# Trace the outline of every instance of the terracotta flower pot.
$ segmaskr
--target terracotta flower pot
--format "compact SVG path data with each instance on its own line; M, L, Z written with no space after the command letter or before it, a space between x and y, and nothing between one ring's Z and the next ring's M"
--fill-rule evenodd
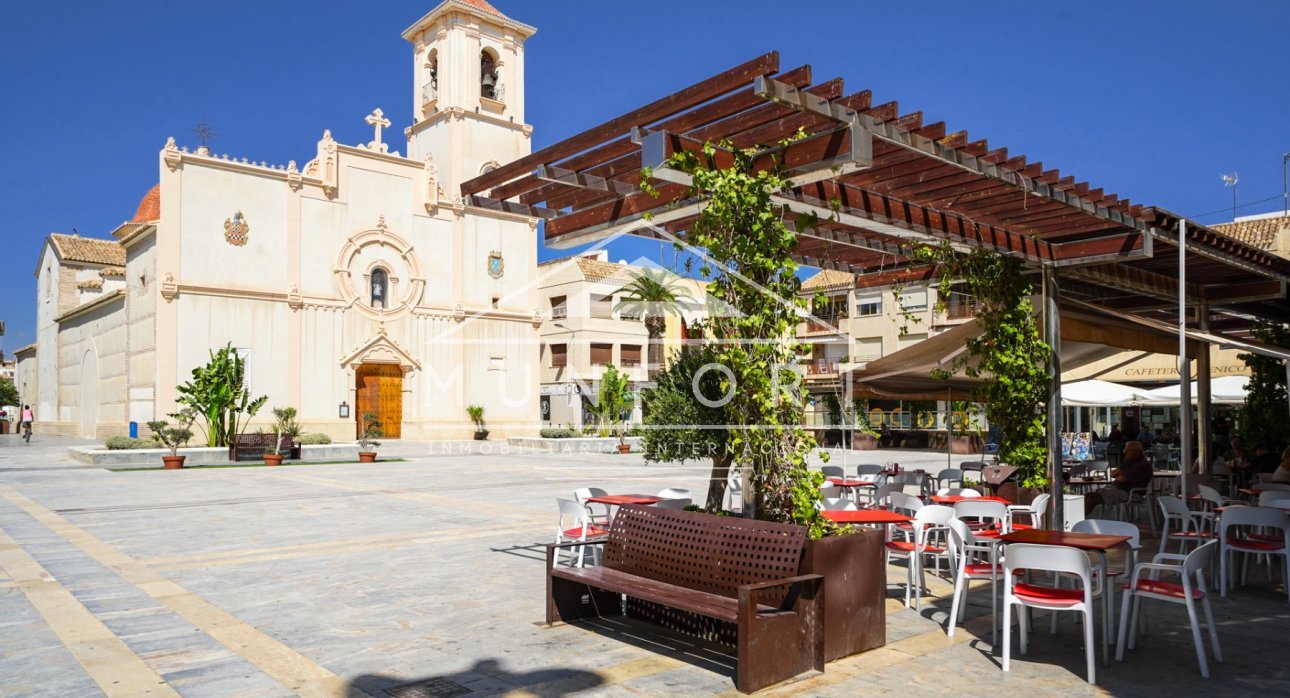
M626 454L630 453L631 447L629 444L618 444L617 449L619 454Z
M161 456L164 464L163 469L182 469L186 458L184 455L178 455L174 456Z
M264 464L267 466L279 466L282 464L284 457L282 454L273 454L267 453L263 455Z
M359 452L359 463L374 463L376 460L377 452Z

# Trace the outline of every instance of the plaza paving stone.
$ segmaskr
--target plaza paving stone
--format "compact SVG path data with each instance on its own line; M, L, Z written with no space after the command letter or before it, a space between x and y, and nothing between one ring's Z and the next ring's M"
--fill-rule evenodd
M619 618L547 629L542 621L544 544L553 536L555 499L588 484L616 492L654 492L667 486L689 487L700 500L706 488L707 464L645 465L638 455L526 454L491 445L389 442L381 453L402 463L115 472L77 466L66 457L67 439L38 438L29 446L0 435L0 529L14 544L0 553L0 695L138 695L137 688L107 681L112 656L132 659L139 680L160 676L158 691L187 696L388 695L385 689L442 676L480 695L734 695L730 651ZM1014 649L1012 672L1004 674L990 643L989 602L984 589L972 593L967 624L950 639L944 633L950 584L932 575L920 610L903 607L904 568L888 569L887 647L829 664L826 671L769 689L767 695L1141 695L1290 694L1284 651L1290 616L1279 575L1270 583L1262 565L1252 568L1250 584L1215 602L1226 662L1211 664L1212 679L1200 679L1183 608L1156 604L1148 608L1151 630L1123 662L1098 667L1098 686L1086 684L1080 625L1068 619L1050 636L1046 617L1038 618L1027 656ZM945 454L924 452L837 453L831 464L898 461L905 467L944 468ZM117 653L75 642L95 622L120 643ZM74 608L42 613L34 603L53 591Z

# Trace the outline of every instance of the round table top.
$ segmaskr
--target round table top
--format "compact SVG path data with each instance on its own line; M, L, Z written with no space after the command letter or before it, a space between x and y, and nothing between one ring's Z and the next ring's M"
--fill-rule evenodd
M937 504L951 505L963 501L974 501L997 502L1007 504L1012 504L1012 502L1001 497L993 496L967 497L959 495L934 495L929 498Z
M827 510L822 513L825 518L838 523L871 524L882 524L905 523L912 521L912 517L892 511L873 509L864 509L860 510Z

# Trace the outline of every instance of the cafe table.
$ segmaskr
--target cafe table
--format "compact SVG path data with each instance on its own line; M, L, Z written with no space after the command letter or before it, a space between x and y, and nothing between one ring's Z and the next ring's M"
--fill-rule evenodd
M657 496L640 494L621 494L617 495L604 495L589 497L584 501L598 503L615 506L628 505L651 505L662 501L662 498Z
M912 521L912 517L893 511L878 509L860 509L856 510L826 510L822 512L823 517L837 523L856 524L891 524L908 523Z
M1042 529L1025 529L1004 534L999 539L1006 543L1023 543L1027 544L1065 546L1098 553L1100 560L1099 565L1103 595L1103 664L1109 666L1109 639L1111 635L1112 613L1115 585L1108 577L1107 550L1127 542L1130 537L1124 536L1058 531Z
M1009 505L1014 503L1002 497L994 496L966 497L961 495L933 495L928 499L937 504L948 505L952 505L962 501L970 501L997 502Z
M878 486L875 481L850 478L830 477L826 480L832 485L842 489L850 494L853 501L857 501L856 492L857 488L875 488Z

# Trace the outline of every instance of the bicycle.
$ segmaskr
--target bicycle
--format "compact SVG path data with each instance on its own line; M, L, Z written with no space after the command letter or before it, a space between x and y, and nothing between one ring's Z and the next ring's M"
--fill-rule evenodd
M32 433L32 429L31 422L23 422L23 438L26 443L29 444L31 439Z

